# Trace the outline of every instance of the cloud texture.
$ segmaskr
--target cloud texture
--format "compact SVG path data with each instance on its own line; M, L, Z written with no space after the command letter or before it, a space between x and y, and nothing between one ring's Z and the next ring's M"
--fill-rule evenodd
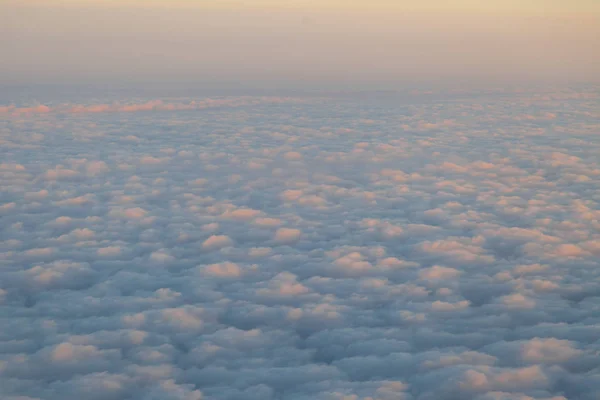
M410 97L392 96L316 98L288 101L259 98L225 98L218 100L114 101L115 105L5 106L0 117L0 391L1 399L180 400L397 400L595 400L600 392L600 210L599 88L552 88L539 92L423 94Z

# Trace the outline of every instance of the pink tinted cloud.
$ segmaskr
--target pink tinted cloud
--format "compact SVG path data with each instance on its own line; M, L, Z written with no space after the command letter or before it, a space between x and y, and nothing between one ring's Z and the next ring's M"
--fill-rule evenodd
M96 113L116 113L162 111L201 110L205 109L221 107L239 107L266 104L297 103L299 99L284 97L234 97L232 98L195 100L188 102L172 102L168 103L161 100L153 100L141 103L131 103L125 104L119 103L83 105L85 104L66 104L55 106L40 105L29 107L18 107L14 105L4 106L0 106L0 114L7 114L15 116L52 113L67 114Z
M42 114L51 112L52 110L51 108L45 105L40 105L29 107L17 107L13 105L8 106L0 106L0 114L5 114L5 113L21 115L19 114Z

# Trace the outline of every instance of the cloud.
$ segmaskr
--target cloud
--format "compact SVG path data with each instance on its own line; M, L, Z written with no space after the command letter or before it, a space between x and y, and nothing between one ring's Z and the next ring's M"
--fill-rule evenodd
M268 288L258 290L258 294L270 297L271 296L278 296L285 297L298 296L309 293L311 291L307 287L297 281L297 277L293 274L285 272L282 272L270 280L268 284Z
M454 279L460 275L460 271L456 269L442 266L436 266L431 267L420 271L419 275L421 279L437 281L441 280L446 281L450 279Z
M79 173L77 171L60 166L56 167L45 172L44 177L48 180L54 181L58 180L71 179L78 177Z
M284 158L289 161L299 161L303 159L302 154L298 152L291 151L284 154Z
M147 215L147 211L140 207L133 207L131 208L116 208L110 211L110 215L113 216L125 219L138 220L142 219Z
M81 104L66 104L55 106L39 105L30 107L4 106L0 107L0 114L8 114L12 116L26 116L30 115L54 113L59 114L83 114L106 113L129 113L159 111L163 112L168 111L188 111L227 107L232 108L269 104L302 103L303 99L288 97L232 97L228 98L217 98L213 99L209 98L194 100L187 102L165 102L161 100L152 100L140 103L132 103L92 104L87 105Z
M506 89L474 92L436 90L424 96L398 93L340 94L290 100L260 97L225 97L217 99L165 98L159 101L105 97L105 104L82 101L81 108L54 97L46 112L16 110L39 106L35 103L4 107L0 143L5 152L0 169L0 399L58 399L373 400L595 400L600 390L597 298L600 294L598 182L597 97L588 96L593 89Z
M535 301L519 293L515 293L510 295L504 296L502 300L503 304L509 308L518 309L522 308L526 309L535 307Z
M248 209L237 209L235 210L228 210L223 213L222 217L226 219L241 220L248 220L256 217L262 213L258 210Z
M157 165L165 163L169 160L165 157L159 158L161 157L155 157L147 155L140 158L139 163L143 165Z
M202 243L202 248L206 250L214 250L233 245L233 241L226 235L212 235Z
M302 234L302 233L299 229L289 228L280 228L275 232L274 239L277 243L286 244L293 243L299 240Z
M24 253L25 256L29 258L45 258L50 256L54 254L55 253L55 249L53 248L48 247L44 248L35 248L27 250Z
M168 253L169 252L164 249L160 249L160 250L152 252L150 255L149 260L154 263L159 264L167 264L171 263L175 261L175 257L174 257Z
M118 246L106 246L108 247L99 248L97 251L97 255L100 257L115 257L120 255L122 251L122 249Z
M445 312L450 312L464 309L469 307L470 303L469 301L465 300L460 301L456 303L443 302L438 300L432 303L432 310L436 311Z
M86 171L88 175L93 176L99 175L108 172L110 169L107 164L103 161L90 161L86 166Z
M224 262L226 263L213 264L203 267L202 270L203 274L208 276L220 278L239 278L242 274L242 270L237 264L230 262Z
M91 203L93 200L94 196L89 194L87 195L79 196L62 200L56 202L56 205L65 207L66 206L80 206Z
M548 363L563 362L582 355L582 351L574 348L572 342L552 338L546 339L535 338L522 345L522 359L526 362L534 364L541 363Z

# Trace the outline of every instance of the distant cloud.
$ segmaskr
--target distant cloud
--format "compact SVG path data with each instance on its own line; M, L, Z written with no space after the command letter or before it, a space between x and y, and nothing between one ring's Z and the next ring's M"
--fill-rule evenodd
M159 100L153 100L142 103L134 103L122 104L118 103L108 104L93 104L89 105L77 104L66 104L55 106L38 105L31 107L18 107L13 105L0 107L0 114L8 114L14 116L26 116L36 114L83 114L106 113L128 113L158 111L188 111L209 109L216 108L231 108L253 106L264 104L289 104L302 103L305 101L299 98L283 97L232 97L227 98L222 98L193 100L185 103L170 103Z

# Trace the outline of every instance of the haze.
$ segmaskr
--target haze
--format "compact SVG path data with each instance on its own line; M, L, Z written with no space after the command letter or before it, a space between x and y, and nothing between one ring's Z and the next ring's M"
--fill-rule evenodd
M164 82L183 81L205 82L226 81L280 84L291 87L309 84L381 86L400 85L415 81L445 82L457 79L488 82L557 82L597 82L600 78L600 7L597 1L460 1L456 2L436 1L286 1L258 0L244 2L198 1L55 1L9 1L0 5L0 51L3 61L0 65L0 83L97 82Z

